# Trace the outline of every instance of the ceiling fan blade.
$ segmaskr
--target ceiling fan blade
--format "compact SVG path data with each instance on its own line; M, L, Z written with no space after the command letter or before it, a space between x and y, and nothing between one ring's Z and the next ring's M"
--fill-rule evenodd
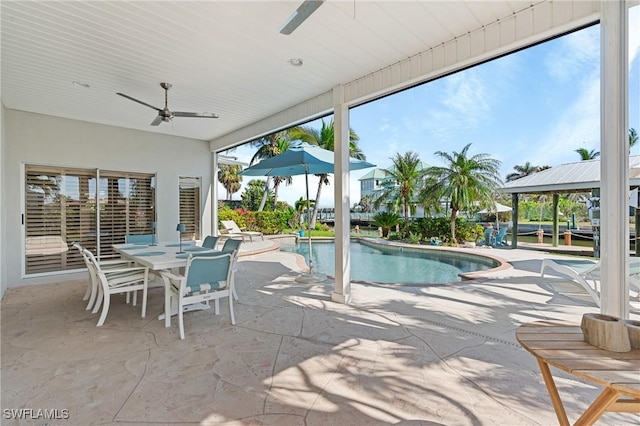
M200 113L194 112L172 112L173 116L178 117L184 117L205 118L216 118L220 117L218 115L214 113L204 112Z
M157 126L161 123L163 122L163 118L159 115L156 116L156 117L151 123L152 126Z
M299 26L314 12L323 4L325 0L304 0L302 3L280 28L279 31L281 34L288 35L292 33Z
M121 96L138 103L153 109L159 112L163 110L139 100L132 97L128 95L121 93L116 93L116 94Z

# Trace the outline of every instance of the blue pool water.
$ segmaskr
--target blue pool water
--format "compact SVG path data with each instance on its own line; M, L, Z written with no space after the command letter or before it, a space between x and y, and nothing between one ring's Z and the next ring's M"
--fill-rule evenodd
M382 246L352 241L350 245L351 263L351 274L353 280L383 283L414 284L461 282L460 273L491 269L497 266L497 262L491 259L483 257L437 250L427 250ZM334 256L335 248L333 242L313 242L312 249L315 271L334 276L335 261ZM282 243L281 250L300 254L304 256L308 264L308 243L304 239L297 243Z

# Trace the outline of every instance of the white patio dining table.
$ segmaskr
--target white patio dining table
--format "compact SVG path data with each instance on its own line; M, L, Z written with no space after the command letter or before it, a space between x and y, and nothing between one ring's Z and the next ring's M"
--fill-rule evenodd
M147 267L152 271L156 271L168 270L185 267L189 253L214 252L214 250L200 246L196 246L194 241L189 241L180 243L170 242L160 242L155 245L145 244L117 244L113 245L114 250L120 254L123 258L130 260L140 265ZM170 327L170 317L178 313L170 309L169 302L169 294L170 290L167 286L166 280L164 284L165 301L163 314L159 315L158 320L165 319L165 327ZM201 304L203 305L189 305L187 311L196 310L209 309L209 305ZM164 315L171 310L171 316ZM183 250L180 254L180 246Z

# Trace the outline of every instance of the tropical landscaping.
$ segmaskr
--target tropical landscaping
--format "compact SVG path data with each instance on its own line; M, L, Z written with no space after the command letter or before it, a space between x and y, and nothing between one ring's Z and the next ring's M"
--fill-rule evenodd
M493 211L497 203L510 204L510 196L501 192L503 181L499 175L500 162L487 153L473 153L472 144L468 143L459 150L433 152L437 165L429 166L414 152L397 153L390 158L391 166L382 170L384 177L382 189L371 195L366 195L353 205L353 210L372 214L371 225L378 227L378 233L382 238L398 239L418 244L442 243L452 245L480 241L484 236L484 228L480 222L497 221L496 213L480 215L480 211ZM315 198L300 197L293 206L278 200L278 187L292 183L292 176L269 176L248 181L240 195L241 201L232 201L232 195L242 188L241 166L236 165L221 165L217 178L226 190L226 202L220 202L219 220L234 220L240 227L269 234L311 232L311 236L332 236L333 232L328 225L318 221L318 208L324 187L330 184L327 173L316 175ZM305 143L333 151L334 146L333 120L322 121L320 127L298 126L265 136L249 144L256 150L249 164L253 165ZM519 201L519 223L550 221L553 214L552 205L543 194L527 196ZM584 224L589 221L586 201L590 193L566 193L560 197L558 207L560 214ZM517 166L504 178L507 183L550 168L546 165L537 166L528 162ZM366 161L366 156L359 145L360 137L350 128L349 151L352 158ZM578 147L575 152L583 162L598 158L599 152ZM633 147L638 141L637 131L631 127L629 131L629 148ZM501 220L510 221L510 212ZM422 215L415 215L419 209Z

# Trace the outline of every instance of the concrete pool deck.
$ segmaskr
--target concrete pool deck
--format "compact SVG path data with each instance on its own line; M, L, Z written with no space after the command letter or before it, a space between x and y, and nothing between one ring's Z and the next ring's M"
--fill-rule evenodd
M579 323L583 313L600 311L580 286L562 278L539 278L540 260L555 255L529 250L499 250L499 256L509 261L513 268L489 272L482 279L421 287L385 287L353 283L351 305L331 303L332 282L314 285L296 283L294 279L302 269L295 255L273 251L271 241L244 244L236 280L240 300L235 306L237 325L231 326L225 301L218 317L209 310L185 314L186 340L180 340L175 319L168 330L156 318L162 311L163 289L150 289L147 318L140 318L140 307L132 307L115 298L104 326L95 328L97 317L84 310L85 280L8 289L1 306L2 409L66 409L70 419L47 423L77 425L99 424L344 425L555 425L557 421L535 359L517 344L514 333L520 324L538 320L563 320ZM574 377L554 371L559 390L571 422L589 405L601 389ZM606 413L598 425L638 424L639 415ZM17 421L3 417L2 424L43 424L43 419Z

